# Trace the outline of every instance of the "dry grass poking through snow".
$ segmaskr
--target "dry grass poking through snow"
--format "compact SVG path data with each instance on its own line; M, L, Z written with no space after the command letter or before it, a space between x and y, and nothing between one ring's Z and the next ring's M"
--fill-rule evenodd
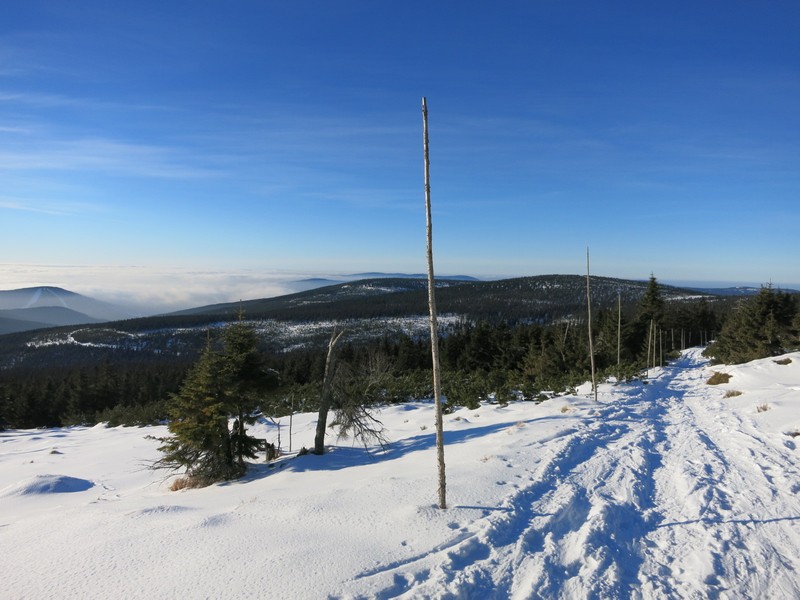
M707 380L707 385L716 385L728 383L732 377L730 374L718 372L714 372L712 376Z
M176 479L170 484L169 489L172 491L178 491L186 489L193 489L206 487L215 482L207 478L192 476L184 476Z

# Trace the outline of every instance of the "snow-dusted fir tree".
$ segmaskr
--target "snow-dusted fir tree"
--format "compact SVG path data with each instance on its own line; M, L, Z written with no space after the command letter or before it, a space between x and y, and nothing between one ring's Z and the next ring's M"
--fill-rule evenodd
M800 320L797 301L793 296L787 293L774 290L770 284L761 288L758 294L741 301L726 321L716 341L710 345L706 353L721 362L740 363L775 355L798 348L800 344Z
M251 423L261 395L275 380L275 374L264 369L257 347L257 339L254 331L241 321L229 325L222 334L222 352L215 352L209 340L197 363L191 368L178 392L171 397L168 428L172 436L163 439L160 449L164 456L154 465L159 468L184 469L192 485L204 485L241 476L246 470L245 458L254 458L261 445L260 440L247 434L246 426ZM233 428L229 427L230 417L234 417Z
M644 336L647 344L646 350L647 360L647 369L651 366L655 366L657 362L658 335L664 318L664 301L660 287L654 275L651 274L646 291L639 304L639 311L638 322L639 328L646 328L647 332Z
M261 440L247 434L246 426L255 423L255 414L265 393L277 383L277 374L265 367L263 357L258 348L258 342L255 330L244 322L241 314L239 320L223 329L222 338L223 349L220 357L219 377L226 408L235 419L231 433L232 452L241 470L244 470L245 458L255 459L261 446Z
M171 435L161 440L163 445L158 449L164 454L155 466L159 468L178 469L183 468L192 486L200 486L241 476L241 469L234 464L230 433L228 426L228 412L220 382L220 359L213 351L209 342L198 360L188 373L178 392L170 397L168 429Z
M639 320L649 324L652 320L658 327L662 324L664 313L664 301L660 287L655 276L651 274L649 279L647 288L639 304Z

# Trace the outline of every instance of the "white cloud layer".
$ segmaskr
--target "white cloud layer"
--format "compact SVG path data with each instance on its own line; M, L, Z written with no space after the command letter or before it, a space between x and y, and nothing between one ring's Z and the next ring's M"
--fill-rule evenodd
M339 272L283 271L271 269L205 269L181 267L55 265L0 264L0 291L39 286L54 286L128 308L135 315L149 315L220 303L274 297L310 288L301 281L313 278L323 278L338 281L354 279L353 275ZM694 287L730 287L744 285L760 286L764 281L679 280L666 277L658 280L666 284ZM772 281L775 287L783 289L800 289L800 283ZM475 275L470 269L454 269L442 273ZM568 273L575 269L554 269L542 268L538 273L557 272ZM483 275L481 279L496 279L520 275ZM626 278L622 275L599 272L596 274Z
M206 270L183 268L159 268L140 266L99 266L0 264L0 289L14 289L47 285L60 287L101 300L129 307L142 314L165 312L217 303L271 297L291 293L298 290L296 282L303 279L325 276L318 273L283 272L251 269L231 270Z

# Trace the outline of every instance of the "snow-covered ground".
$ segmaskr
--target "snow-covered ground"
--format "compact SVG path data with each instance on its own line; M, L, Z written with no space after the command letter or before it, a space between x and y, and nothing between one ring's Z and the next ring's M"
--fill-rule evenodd
M330 438L332 450L324 456L287 457L273 466L254 464L245 480L202 489L170 492L164 474L145 467L158 456L158 442L145 436L165 435L165 428L81 428L0 432L0 569L4 598L393 598L800 598L800 480L795 433L800 432L800 352L788 355L789 365L766 359L746 365L709 367L695 348L671 366L655 373L649 384L602 385L597 405L587 394L545 401L459 410L445 417L449 509L437 509L433 411L430 404L393 405L380 414L392 444L384 451ZM292 450L312 444L315 415L296 415L293 422ZM714 370L731 374L729 383L713 386L706 383ZM274 442L277 429L262 424L262 434ZM288 450L288 420L283 420L281 443Z

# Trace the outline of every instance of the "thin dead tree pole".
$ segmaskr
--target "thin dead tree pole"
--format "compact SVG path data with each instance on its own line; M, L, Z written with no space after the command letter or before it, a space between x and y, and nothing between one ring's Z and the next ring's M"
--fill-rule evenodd
M589 249L587 246L586 255L587 272L586 281L586 289L588 318L588 335L592 382L592 388L596 402L598 399L598 392L596 382L595 361L592 334L592 317L591 310L590 287Z
M294 393L291 396L291 408L289 418L289 454L292 450L292 432L293 424L294 402Z
M622 291L618 290L618 324L617 347L617 383L619 383L621 378L621 292Z
M423 128L424 174L426 217L427 259L428 285L428 300L429 304L434 396L435 406L437 462L438 466L438 492L439 506L442 510L447 508L446 499L446 485L442 412L441 389L438 342L438 328L437 313L435 301L435 284L433 262L432 237L432 224L430 190L430 172L428 126L428 114L426 98L422 97Z
M653 355L652 353L653 361L653 366L654 370L657 367L658 355L657 351L658 347L658 337L659 325L654 320L653 325Z
M652 318L649 325L648 333L647 348L647 352L646 373L645 378L649 380L649 374L651 362L652 341L653 323Z

